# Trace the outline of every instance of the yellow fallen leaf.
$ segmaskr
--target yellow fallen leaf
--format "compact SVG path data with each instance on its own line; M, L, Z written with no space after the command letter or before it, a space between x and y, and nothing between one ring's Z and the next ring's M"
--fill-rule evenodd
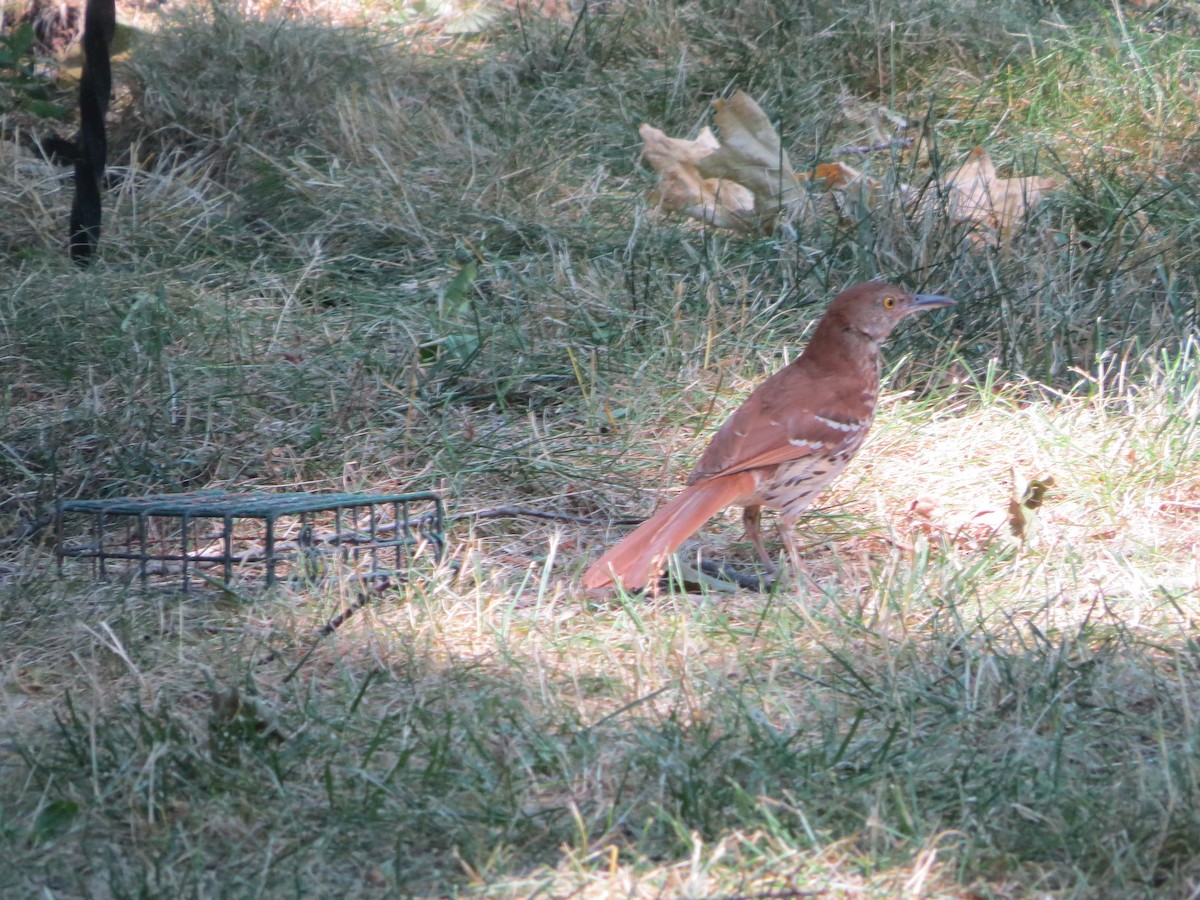
M683 213L713 226L745 231L753 230L754 215L754 195L740 184L717 177L705 178L698 172L698 161L715 151L720 146L710 129L704 128L696 140L670 138L663 131L644 123L639 130L643 140L643 158L659 175L659 184L650 197L650 202L664 209Z

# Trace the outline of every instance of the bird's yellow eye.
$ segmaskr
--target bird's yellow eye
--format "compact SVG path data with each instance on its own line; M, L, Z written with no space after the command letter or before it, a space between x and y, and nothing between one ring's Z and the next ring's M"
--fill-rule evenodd
M895 305L895 297L888 296L883 299L883 303L884 307L888 309L892 309Z

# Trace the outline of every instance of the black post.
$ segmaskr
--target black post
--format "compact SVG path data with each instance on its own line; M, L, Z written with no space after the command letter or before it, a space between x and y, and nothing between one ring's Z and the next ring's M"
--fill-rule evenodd
M79 264L86 266L95 250L100 236L102 213L101 190L107 155L105 119L111 96L111 75L110 52L116 24L115 0L86 0L85 27L82 39L84 62L79 90L80 126L76 149L75 176L75 191L70 220L69 251L71 258Z

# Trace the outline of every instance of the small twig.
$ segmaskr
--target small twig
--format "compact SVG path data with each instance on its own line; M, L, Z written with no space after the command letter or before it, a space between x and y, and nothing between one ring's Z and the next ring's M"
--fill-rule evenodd
M368 603L373 594L380 594L391 585L391 580L385 577L379 580L374 586L374 592L365 582L361 586L359 592L352 602L338 614L328 620L315 634L307 650L282 680L284 684L290 681L313 654L323 639L333 633ZM265 665L280 658L281 654L280 650L272 650L259 661L258 665Z
M673 688L675 684L668 684L650 693L637 698L614 711L605 715L593 723L581 729L580 734L586 734L629 711L650 701Z
M515 517L529 517L589 525L632 525L641 524L645 519L638 517L626 517L602 520L566 513L537 510L524 507L506 506L490 508L448 516L447 520L452 522L464 519L481 519Z
M829 891L821 890L812 891L787 889L785 890L746 894L717 895L707 900L797 900L797 898L808 898L828 895Z
M243 627L204 625L199 628L205 633L216 634L222 634L224 633L242 635L248 635L256 637L266 637L270 635L270 631L263 629L251 629Z
M892 149L907 149L913 145L913 137L901 137L864 146L854 145L847 145L837 148L832 152L836 155L849 155L856 154L860 155Z

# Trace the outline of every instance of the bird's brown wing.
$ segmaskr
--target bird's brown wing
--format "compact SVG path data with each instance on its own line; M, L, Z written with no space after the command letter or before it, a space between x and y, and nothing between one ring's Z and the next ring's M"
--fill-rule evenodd
M810 377L806 372L788 366L760 385L720 428L698 462L688 482L693 484L712 477L790 462L815 454L834 455L843 447L857 445L871 422L874 396L869 403L860 379L850 383L844 379Z

